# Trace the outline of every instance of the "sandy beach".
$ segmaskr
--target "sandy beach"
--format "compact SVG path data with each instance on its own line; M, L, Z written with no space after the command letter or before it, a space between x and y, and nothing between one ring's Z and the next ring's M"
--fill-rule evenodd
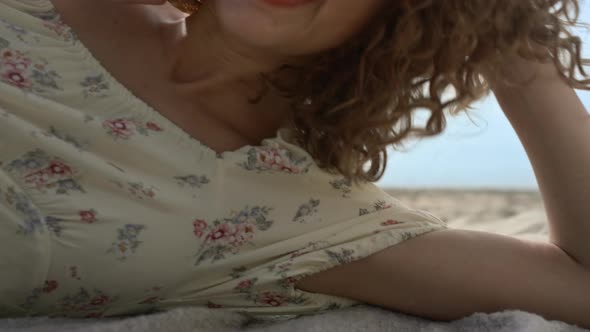
M499 190L484 190L436 189L416 189L382 188L388 193L410 207L430 212L448 223L449 227L456 228L484 231L536 240L547 241L548 227L546 215L539 191Z

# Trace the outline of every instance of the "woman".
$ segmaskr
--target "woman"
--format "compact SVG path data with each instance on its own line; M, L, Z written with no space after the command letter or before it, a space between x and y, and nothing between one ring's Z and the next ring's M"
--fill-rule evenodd
M102 317L143 313L180 306L205 305L275 319L365 303L434 319L455 319L474 313L516 308L589 328L590 256L590 208L585 204L590 190L590 119L571 87L587 89L589 81L574 79L575 68L583 72L579 38L563 34L576 17L564 21L564 12L577 8L577 1L528 1L244 0L174 1L174 5L161 0L0 0L1 85L0 160L0 244L0 308L3 316L42 315L80 317ZM413 134L434 135L444 130L444 109L459 112L492 89L525 146L539 181L551 227L550 243L534 242L489 233L451 229L434 215L407 207L371 183L380 178L386 165L385 148ZM433 112L426 128L412 127L412 111L420 106ZM443 102L442 91L454 86L457 97ZM568 66L557 55L565 52L572 56Z

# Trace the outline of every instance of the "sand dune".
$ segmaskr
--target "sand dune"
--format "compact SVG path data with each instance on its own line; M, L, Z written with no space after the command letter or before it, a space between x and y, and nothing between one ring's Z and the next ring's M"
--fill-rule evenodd
M548 225L543 203L539 191L486 190L427 189L414 189L382 188L388 193L402 202L413 208L427 211L448 222L450 227L456 228L491 232L523 238L536 240L547 241L548 233Z

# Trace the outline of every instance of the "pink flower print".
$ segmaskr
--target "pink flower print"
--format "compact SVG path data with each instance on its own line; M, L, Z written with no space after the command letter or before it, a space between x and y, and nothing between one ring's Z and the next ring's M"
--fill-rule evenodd
M212 229L208 235L207 234L206 241L212 242L210 241L216 241L224 238L230 234L232 233L230 227L227 223L223 223Z
M205 229L207 227L207 223L203 220L199 219L196 219L193 223L195 229Z
M148 122L147 121L146 126L149 130L156 131L162 131L164 130L155 123L153 122Z
M49 170L47 169L43 169L38 171L30 173L24 176L25 182L26 183L30 183L35 184L38 186L36 187L41 187L48 183L50 179L51 175Z
M96 220L96 212L93 210L83 210L85 211L80 211L79 213L81 220L85 222L90 224L95 222Z
M313 242L310 242L304 247L291 252L290 259L301 256L310 252L314 250L324 248L329 245L329 243L325 241L317 241Z
M48 183L51 179L55 177L62 178L66 178L70 177L73 173L72 168L58 161L51 161L48 166L43 169L36 171L26 175L25 180L26 183L34 183L38 185L44 185Z
M235 225L235 229L234 233L230 235L229 240L230 244L237 246L243 245L243 244L247 243L253 239L254 235L254 226L250 224L239 224Z
M73 39L74 39L74 37L73 33L69 30L67 25L60 19L59 20L52 22L44 22L43 25L54 32L65 41L69 41Z
M76 312L85 311L89 314L96 313L100 307L104 307L109 304L117 300L118 296L113 297L106 294L99 290L95 289L90 291L82 287L76 293L67 295L56 302L58 311L72 311Z
M295 284L298 280L297 278L293 277L288 277L284 279L286 283L291 284Z
M26 69L32 62L32 60L24 56L24 53L17 50L5 50L2 54L2 58L1 60L3 64L11 66L11 68L15 69L22 70Z
M398 224L401 222L391 219L381 223L381 226L385 226Z
M106 304L109 300L109 297L105 295L99 295L101 296L97 296L92 299L91 298L90 304L94 306L98 306Z
M42 290L45 293L49 293L53 291L58 288L58 282L54 280L45 280L45 284Z
M142 199L145 197L154 198L156 194L155 193L152 186L152 188L146 188L144 184L139 182L135 183L133 182L129 182L128 185L129 185L128 189L130 193L139 198Z
M19 88L29 90L34 90L38 92L45 92L42 87L49 87L55 89L59 89L54 78L61 77L55 71L47 70L43 64L37 63L31 68L33 61L22 52L17 50L7 50L1 53L0 62L0 78L4 81Z
M160 301L164 298L156 294L162 290L162 288L158 286L154 286L150 288L145 290L145 298L136 304L155 304Z
M375 212L381 210L387 209L392 207L392 204L387 202L383 200L378 200L374 205ZM367 213L369 213L368 210Z
M249 289L251 286L252 288L253 283L251 279L247 279L249 280L245 280L239 283L234 289L238 290L242 290Z
M289 158L285 156L281 153L282 151L278 148L273 148L269 149L262 149L258 152L257 157L258 161L266 166L271 169L289 172L292 173L298 173L301 171L299 169L290 164Z
M124 119L117 119L113 120L105 120L103 123L103 127L109 131L109 133L117 138L127 139L133 135L134 131L134 126L132 122L128 120Z
M12 57L12 52L9 50L4 50L6 51L2 52L2 56L4 59L8 59L8 58Z
M311 163L306 163L304 167L299 166L309 158L305 157L298 157L289 150L282 147L277 143L261 147L252 148L248 150L248 159L238 165L250 171L262 172L271 171L279 171L294 174L301 174L307 172Z
M286 302L286 298L283 296L275 293L269 292L265 292L260 295L260 297L259 301L266 304L273 306L280 306L282 305Z
M208 301L207 304L208 308L223 308L223 306L218 304L216 304L210 301Z
M234 212L230 218L224 218L223 221L218 220L214 220L208 229L204 240L195 256L199 256L194 265L199 265L202 261L210 259L214 262L220 260L225 259L225 253L230 253L235 254L240 250L240 246L247 243L252 240L256 229L262 231L266 231L273 225L274 221L268 219L267 215L273 208L265 207L256 206L252 207L246 207L243 214L247 215L246 220L251 220L256 224L252 224L248 222L238 223L236 215ZM197 230L196 235L200 234L202 224L197 222Z
M103 123L103 127L110 131L108 133L118 138L129 139L132 135L139 134L145 136L149 136L153 132L161 132L164 130L159 125L153 122L148 122L146 123L139 119L129 118L120 118L116 119L106 120Z
M303 276L298 276L300 277L287 277L282 279L278 281L278 284L282 287L288 289L290 289L292 285L293 285ZM277 274L281 273L283 272L277 272Z
M48 62L42 58L37 59L38 62L32 68L33 60L25 56L25 53L15 50L3 52L0 61L0 76L2 80L20 88L28 90L33 90L37 92L46 92L44 88L49 88L61 90L55 80L56 78L60 78L59 74L53 70L46 70L44 63Z
M48 168L50 172L49 173L53 175L72 175L72 169L68 166L58 161L53 161L49 164Z
M2 79L8 83L22 89L30 88L32 86L32 82L26 78L25 77L22 73L22 72L15 69L11 70L9 70L3 73L2 74Z
M195 236L200 237L198 238L202 237L203 233L203 229L204 231L207 227L207 223L203 220L196 219L193 223L194 228L194 232Z
M254 235L254 229L253 225L249 224L240 224L236 225L229 223L223 223L212 229L205 239L208 242L214 242L220 244L230 244L237 247L246 243L252 240Z
M62 161L58 157L50 156L43 150L38 149L27 152L22 158L11 161L9 165L9 171L18 172L18 176L28 185L44 193L46 189L50 189L57 194L68 194L69 191L76 190L81 192L85 192L83 188L73 179L73 175L77 173L77 170Z
M312 250L303 250L307 248L304 248L296 250L295 251L291 253L290 257L291 259L294 258L301 256L310 252Z

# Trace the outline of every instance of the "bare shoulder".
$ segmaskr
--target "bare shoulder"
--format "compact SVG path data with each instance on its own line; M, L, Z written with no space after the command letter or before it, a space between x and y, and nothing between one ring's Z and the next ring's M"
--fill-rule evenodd
M510 309L517 309L542 315L547 319L559 320L590 328L590 271L577 263L562 250L553 244L520 239L493 233L455 229L446 229L424 234L378 252L370 256L301 279L295 286L305 291L339 296L353 299L392 310L437 320L453 320L479 312L492 312Z

